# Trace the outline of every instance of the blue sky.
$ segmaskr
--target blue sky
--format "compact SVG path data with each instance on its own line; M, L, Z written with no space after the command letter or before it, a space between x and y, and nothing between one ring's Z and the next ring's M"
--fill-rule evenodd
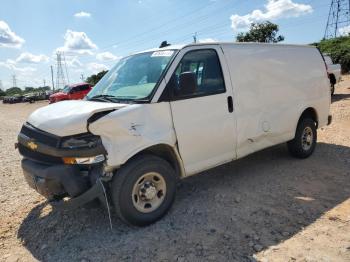
M199 41L233 41L237 32L245 31L250 22L269 20L276 23L280 26L280 33L285 36L285 43L293 43L304 44L320 40L323 36L327 19L330 0L179 0L131 0L127 1L87 0L2 0L0 11L0 78L3 90L12 86L12 75L16 75L17 85L22 88L26 86L41 86L45 78L46 83L51 84L50 65L54 65L54 75L56 75L55 52L60 51L65 53L69 82L80 82L81 73L85 77L111 67L119 58L133 52L159 46L161 41L166 40L171 43L191 43L195 32Z

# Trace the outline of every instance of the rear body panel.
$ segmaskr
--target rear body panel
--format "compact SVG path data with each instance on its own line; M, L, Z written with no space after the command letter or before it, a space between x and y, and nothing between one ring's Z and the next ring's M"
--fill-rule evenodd
M230 69L231 80L233 84L235 109L237 121L237 153L239 158L258 150L293 139L299 117L306 108L311 107L316 110L320 127L326 125L328 120L330 101L329 85L322 57L316 48L304 46L286 45L248 44L223 44L222 47Z

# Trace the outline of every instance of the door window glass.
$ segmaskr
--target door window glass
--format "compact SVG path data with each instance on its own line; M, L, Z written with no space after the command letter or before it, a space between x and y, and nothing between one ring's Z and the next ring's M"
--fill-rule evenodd
M168 88L173 88L174 92L175 98L191 97L196 96L203 96L213 94L221 93L225 92L225 88L223 76L221 67L219 59L215 50L209 49L204 50L199 50L191 51L185 54L174 73L170 82L172 86ZM196 87L192 89L191 93L186 92L186 95L181 94L184 93L179 88L180 81L180 77L182 73L187 73L191 72L195 75L196 83Z

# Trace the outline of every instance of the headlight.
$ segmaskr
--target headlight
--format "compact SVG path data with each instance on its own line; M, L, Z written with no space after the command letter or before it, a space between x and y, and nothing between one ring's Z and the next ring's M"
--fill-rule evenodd
M76 157L78 158L72 157L67 157L63 158L63 162L66 164L73 164L88 165L100 163L104 161L105 159L104 155L96 155L98 156L90 157Z
M92 148L97 146L101 141L100 137L87 133L83 134L82 134L65 138L61 143L61 147L64 148L72 149L87 148Z

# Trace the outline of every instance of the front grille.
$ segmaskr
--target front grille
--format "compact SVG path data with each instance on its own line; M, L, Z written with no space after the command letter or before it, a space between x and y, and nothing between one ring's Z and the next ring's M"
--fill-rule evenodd
M38 142L45 144L49 146L56 147L59 145L60 141L60 137L50 134L41 130L37 129L33 127L28 124L24 124L20 132L26 136Z
M56 164L63 164L62 158L48 155L37 152L30 149L21 144L18 144L19 153L26 158L36 161L40 162Z

